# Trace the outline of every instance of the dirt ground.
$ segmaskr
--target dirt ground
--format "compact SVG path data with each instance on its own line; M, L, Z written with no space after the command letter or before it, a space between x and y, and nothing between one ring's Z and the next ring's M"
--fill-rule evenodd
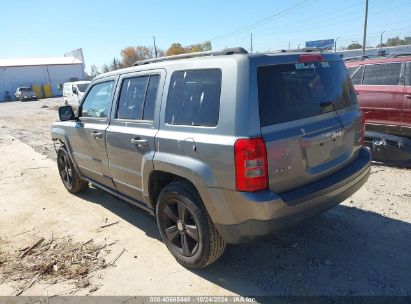
M65 295L245 295L411 295L411 170L374 166L368 182L361 190L337 207L282 234L263 238L248 244L227 247L225 254L217 263L202 271L188 270L179 265L168 252L161 240L154 218L145 212L92 187L80 195L70 195L60 181L55 162L55 153L50 137L50 125L57 117L57 107L63 103L59 98L24 103L16 102L0 103L0 295L36 295L40 296ZM36 247L30 248L44 238Z

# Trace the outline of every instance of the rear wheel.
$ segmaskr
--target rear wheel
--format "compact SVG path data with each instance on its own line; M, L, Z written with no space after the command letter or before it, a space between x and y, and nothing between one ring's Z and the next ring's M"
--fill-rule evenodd
M225 243L213 224L207 212L204 207L200 197L192 186L186 182L181 181L177 181L166 186L161 192L159 196L156 211L157 221L161 236L167 247L179 263L188 268L204 268L217 260L223 254L225 247Z
M88 188L88 182L81 179L74 167L73 163L72 163L67 151L64 147L60 147L57 153L57 164L61 179L66 189L71 193L77 193L83 191Z

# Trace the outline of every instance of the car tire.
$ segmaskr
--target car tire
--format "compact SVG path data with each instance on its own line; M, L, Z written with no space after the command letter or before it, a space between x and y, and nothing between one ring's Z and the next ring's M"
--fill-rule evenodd
M168 249L179 263L188 268L200 269L206 267L219 259L225 249L225 243L221 236L213 224L196 190L189 183L182 181L177 181L169 184L163 188L158 198L156 208L156 214L158 227L162 238Z
M75 168L65 147L60 147L57 152L57 163L60 176L63 183L68 192L74 194L83 191L88 188L89 183L81 178Z

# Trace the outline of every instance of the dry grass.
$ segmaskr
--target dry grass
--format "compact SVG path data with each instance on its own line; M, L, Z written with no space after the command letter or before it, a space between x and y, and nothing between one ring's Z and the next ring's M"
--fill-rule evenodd
M106 262L105 258L111 251L107 249L107 245L97 245L91 240L85 243L73 242L71 238L54 240L44 241L38 240L25 248L19 250L13 254L8 254L4 252L0 252L0 284L4 282L10 282L16 291L16 295L20 294L36 283L54 284L66 281L72 281L77 289L86 288L90 286L89 278L91 273L104 268L113 264ZM30 248L40 241L38 245L33 248Z

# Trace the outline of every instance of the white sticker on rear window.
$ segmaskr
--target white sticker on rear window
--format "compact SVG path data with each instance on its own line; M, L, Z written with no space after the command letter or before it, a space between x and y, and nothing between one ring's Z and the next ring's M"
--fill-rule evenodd
M295 69L298 70L302 70L311 69L315 70L317 68L330 68L330 66L329 62L318 62L314 63L299 63L295 64Z
M311 69L315 69L316 67L317 66L313 63L297 63L299 64L295 64L295 66L296 70Z

